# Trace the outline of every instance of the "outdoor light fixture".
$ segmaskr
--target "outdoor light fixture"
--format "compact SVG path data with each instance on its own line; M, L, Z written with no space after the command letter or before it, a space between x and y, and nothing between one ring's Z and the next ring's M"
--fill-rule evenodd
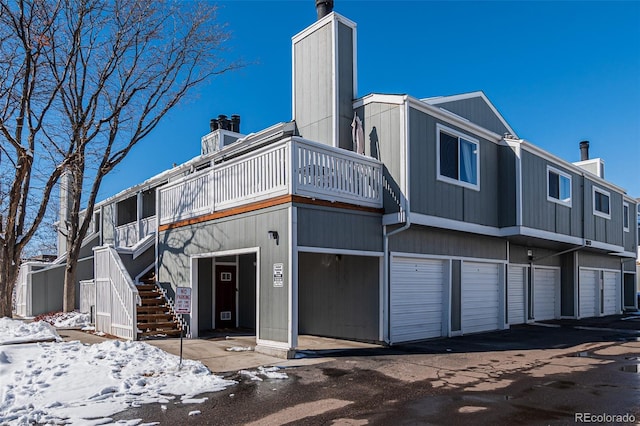
M528 249L527 252L527 256L529 261L532 261L533 259L533 251L530 249Z
M279 243L279 236L278 231L273 230L269 230L271 231L268 231L269 237L269 239L272 239L276 241L276 245L280 244Z

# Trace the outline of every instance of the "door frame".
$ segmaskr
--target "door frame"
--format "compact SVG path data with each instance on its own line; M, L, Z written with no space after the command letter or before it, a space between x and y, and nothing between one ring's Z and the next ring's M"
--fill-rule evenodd
M225 256L248 254L256 254L256 338L258 341L260 330L259 324L260 318L259 314L260 306L260 247L247 248L212 252L202 253L190 256L190 275L189 279L192 290L192 306L190 318L190 334L193 339L198 337L198 283L198 260L202 258L213 258ZM215 273L215 258L213 262L213 268ZM212 291L213 294L215 298L215 291ZM238 277L236 273L236 282Z

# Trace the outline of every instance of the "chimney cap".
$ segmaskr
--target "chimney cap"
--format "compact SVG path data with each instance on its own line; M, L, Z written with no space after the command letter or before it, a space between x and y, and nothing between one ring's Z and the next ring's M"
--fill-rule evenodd
M584 140L586 141L582 141L579 143L580 151L580 159L581 161L585 161L589 160L589 141Z
M333 11L334 0L315 0L316 9L317 13L317 19L319 20Z

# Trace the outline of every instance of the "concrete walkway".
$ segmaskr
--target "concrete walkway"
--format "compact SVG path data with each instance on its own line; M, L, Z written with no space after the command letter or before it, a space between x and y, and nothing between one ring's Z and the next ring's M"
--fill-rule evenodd
M286 360L252 351L255 345L255 336L230 336L225 338L207 339L183 339L183 357L187 359L198 360L208 367L211 371L217 373L236 372L240 370L254 369L260 366L270 366L293 367L312 365L335 360L329 356L304 356L299 358ZM300 336L299 348L307 353L329 353L333 350L339 350L365 348L380 348L376 345L310 336ZM66 341L78 341L89 344L96 344L110 339L78 330L59 329L58 333ZM180 338L167 338L155 340L145 340L144 342L157 347L169 353L179 356L180 352Z

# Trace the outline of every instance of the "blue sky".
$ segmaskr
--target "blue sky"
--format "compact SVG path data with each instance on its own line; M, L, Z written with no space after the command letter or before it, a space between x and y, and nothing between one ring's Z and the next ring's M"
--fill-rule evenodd
M568 161L579 161L578 141L590 140L591 156L604 158L606 179L624 188L632 196L640 198L640 2L473 1L381 1L335 0L335 11L358 23L358 97L371 93L405 93L418 98L455 94L483 90L519 136ZM220 1L219 18L231 33L228 59L243 59L248 65L244 68L217 78L172 112L154 132L136 146L128 158L104 181L99 199L105 198L199 154L201 136L209 132L209 119L220 114L241 114L241 133L254 132L291 118L291 37L316 20L314 0L270 1L238 1Z

